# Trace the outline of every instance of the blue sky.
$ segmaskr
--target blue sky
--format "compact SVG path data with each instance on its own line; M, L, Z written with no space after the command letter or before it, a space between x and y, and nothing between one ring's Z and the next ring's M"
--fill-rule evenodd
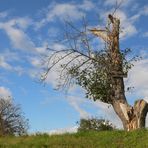
M113 112L112 108L108 109L107 105L99 102L95 102L85 99L84 91L77 87L71 90L67 95L63 92L53 90L57 83L56 79L58 75L57 71L54 70L50 73L45 86L38 81L39 79L41 67L43 67L42 62L42 56L47 53L46 47L48 46L57 49L63 48L64 45L53 42L56 39L63 33L64 20L70 18L74 24L78 24L82 19L82 17L86 17L91 26L101 25L105 24L105 20L108 13L112 12L115 4L115 0L83 0L79 1L75 0L21 0L0 0L0 66L0 96L6 96L11 95L14 99L16 103L21 104L22 109L28 119L29 117L30 125L30 132L43 131L48 132L55 129L75 129L76 123L82 117L97 116L106 118L112 121L116 126L121 127L121 123ZM138 98L142 98L148 100L148 54L148 4L147 0L123 0L123 3L115 15L120 18L122 27L121 40L121 49L128 47L133 49L133 54L137 54L143 57L141 61L135 64L135 67L129 72L129 78L124 80L127 86L134 86L135 88L132 93L128 93L127 96L130 104L133 104L134 100Z

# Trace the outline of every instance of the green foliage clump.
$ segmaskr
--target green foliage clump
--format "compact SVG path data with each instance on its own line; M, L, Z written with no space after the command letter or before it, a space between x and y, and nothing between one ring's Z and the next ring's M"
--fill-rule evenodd
M86 90L86 97L95 101L98 100L100 100L104 102L110 103L110 96L112 88L111 87L111 83L110 67L111 65L106 63L109 63L109 58L107 57L107 53L106 53L102 51L98 53L96 51L95 55L94 60L89 62L83 66L80 67L80 64L76 65L73 66L69 68L68 72L71 76L72 78L76 80L76 84L77 84Z
M103 119L92 118L90 119L81 119L80 121L78 130L79 132L84 131L101 131L110 130L114 130L115 128L115 126L107 120Z
M70 75L71 78L74 79L76 84L77 84L86 90L86 97L90 99L93 99L94 101L99 100L103 102L111 104L112 100L112 96L114 96L114 90L113 85L114 81L113 81L115 74L116 76L120 75L127 76L128 71L134 66L133 62L140 60L140 57L136 56L130 59L131 58L128 59L127 57L131 51L130 49L125 49L119 53L121 60L121 65L119 65L120 72L119 74L114 72L116 72L116 67L112 64L114 59L111 59L110 54L111 53L107 50L102 50L98 52L96 50L93 54L93 58L87 61L88 62L84 61L83 63L83 60L77 64L75 64L69 68L67 70L67 75Z

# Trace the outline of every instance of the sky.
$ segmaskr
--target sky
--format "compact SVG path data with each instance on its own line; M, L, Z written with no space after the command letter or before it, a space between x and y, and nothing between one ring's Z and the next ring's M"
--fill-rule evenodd
M48 53L47 46L56 49L61 49L65 46L63 44L53 42L60 37L64 29L64 20L71 20L75 24L79 24L84 16L87 19L91 26L101 26L104 24L108 14L114 11L116 0L37 0L0 0L0 40L1 38L0 47L0 95L5 97L12 96L16 104L21 104L22 111L25 113L25 117L29 119L30 128L28 132L48 132L50 133L58 131L75 131L77 127L76 122L82 118L95 117L104 118L109 120L118 127L122 127L120 120L113 111L112 107L108 108L108 105L98 101L94 102L92 100L86 99L84 90L77 86L66 94L65 92L55 90L57 83L58 72L56 70L52 70L49 75L45 85L39 81L41 69L43 68L43 57ZM135 86L131 93L125 93L130 104L132 105L136 99L142 98L148 101L148 31L148 0L123 0L122 4L115 14L121 21L121 26L122 32L120 38L120 45L121 49L130 48L134 51L132 54L142 56L142 60L136 63L125 80L126 86ZM148 117L147 119L146 125L148 128ZM117 0L119 4L121 0ZM102 43L100 41L100 48Z

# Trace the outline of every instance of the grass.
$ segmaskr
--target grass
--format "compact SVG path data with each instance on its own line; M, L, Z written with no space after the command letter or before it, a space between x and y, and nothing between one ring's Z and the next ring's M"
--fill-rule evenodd
M130 132L120 131L111 131L91 132L84 132L72 134L54 135L50 136L46 134L38 134L34 136L14 137L1 137L0 140L0 148L148 148L148 130L139 130Z

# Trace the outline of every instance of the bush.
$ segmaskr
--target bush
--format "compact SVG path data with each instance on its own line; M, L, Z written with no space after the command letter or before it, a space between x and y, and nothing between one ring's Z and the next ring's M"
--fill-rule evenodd
M112 130L116 129L115 128L115 127L112 123L107 120L103 119L92 118L90 119L81 119L79 124L78 130L79 132L82 131L91 131L89 130L97 131Z

